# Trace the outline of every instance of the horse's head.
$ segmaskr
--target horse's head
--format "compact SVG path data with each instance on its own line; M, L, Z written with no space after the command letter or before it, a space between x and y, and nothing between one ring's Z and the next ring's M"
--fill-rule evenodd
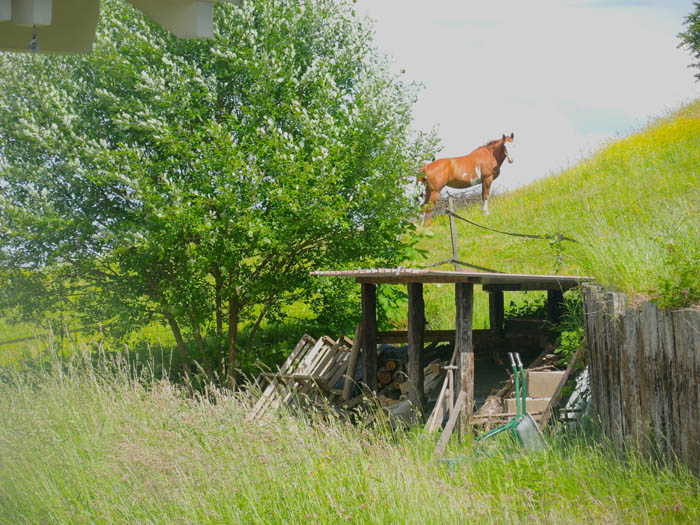
M514 160L508 149L509 145L512 148L514 137L514 132L509 136L503 135L502 139L504 151L509 163L513 163Z

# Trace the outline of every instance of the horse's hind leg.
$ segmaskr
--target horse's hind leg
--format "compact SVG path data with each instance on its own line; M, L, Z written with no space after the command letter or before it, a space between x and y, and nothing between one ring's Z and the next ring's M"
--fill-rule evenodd
M432 219L432 213L436 202L439 196L440 191L431 190L426 184L425 192L424 205L424 223L426 226L430 226Z
M493 180L493 176L489 176L482 179L482 198L483 202L482 209L485 214L489 215L488 203L488 199L490 194L491 185Z

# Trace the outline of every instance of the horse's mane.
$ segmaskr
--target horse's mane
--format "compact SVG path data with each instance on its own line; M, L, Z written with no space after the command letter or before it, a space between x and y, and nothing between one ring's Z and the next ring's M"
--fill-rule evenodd
M494 145L502 139L495 139L493 140L492 140L482 146L483 147L487 148Z

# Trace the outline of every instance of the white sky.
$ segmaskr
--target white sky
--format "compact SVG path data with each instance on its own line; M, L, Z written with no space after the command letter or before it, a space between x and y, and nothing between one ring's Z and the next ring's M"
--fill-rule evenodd
M414 111L416 129L428 129L436 125L443 148L438 157L465 155L478 146L505 133L515 132L515 164L505 165L494 186L498 191L513 188L571 165L607 139L627 135L659 116L700 95L700 83L694 82L694 70L687 68L692 59L685 50L677 48L685 17L693 10L693 0L482 0L357 0L355 10L375 20L375 44L391 57L395 71L406 70L405 78L425 85Z

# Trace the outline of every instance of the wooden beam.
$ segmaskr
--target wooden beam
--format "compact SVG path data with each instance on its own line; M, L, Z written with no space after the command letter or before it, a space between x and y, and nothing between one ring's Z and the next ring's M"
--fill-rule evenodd
M406 284L410 282L419 282L425 284L438 284L462 282L475 283L480 283L480 278L477 272L471 273L465 271L463 275L431 275L421 276L418 278L414 275L409 274L405 275L379 274L368 276L356 277L356 282L363 284L367 283L380 284Z
M358 323L355 332L351 352L348 363L342 396L342 400L349 401L354 385L354 380L360 353L362 346L362 323Z
M504 325L504 291L495 291L493 292L489 292L489 306L490 326L490 330L494 333L498 334L503 333Z
M383 331L377 332L376 344L399 344L408 342L408 331L402 330L395 331ZM455 337L455 330L424 330L424 342L433 342L438 341L453 342Z
M424 344L424 334L425 324L423 290L423 285L419 283L410 283L407 285L408 291L408 377L410 382L409 399L414 409L422 416L425 407L424 388L424 366L422 357Z
M363 337L364 365L364 383L371 391L376 392L377 388L377 355L376 334L377 330L376 307L376 285L365 283L361 287Z
M578 286L580 283L569 281L561 281L549 279L550 280L532 280L524 282L503 284L483 284L483 291L487 292L502 291L526 291L549 290L556 290L560 291L569 289Z
M461 392L465 393L460 426L466 431L469 425L473 409L474 395L474 362L472 329L473 323L473 306L474 290L472 284L464 283L455 283L456 322L455 342L458 354L457 366L459 367L458 375Z
M435 450L435 457L438 459L444 455L449 440L458 421L460 413L465 407L466 394L463 390L459 395L456 402L455 401L454 409L442 433Z
M506 332L502 334L495 334L489 329L476 329L472 330L473 345L481 345L494 347L503 352L512 351L519 351L523 347L542 347L551 341L551 334L548 330L539 328L534 324L528 325L532 331L526 331L527 325L519 323L510 326L510 319L506 325ZM376 344L397 344L408 343L408 331L382 331L377 333ZM455 342L455 330L426 330L424 337L425 343L440 341ZM513 332L509 331L508 327L515 328Z

